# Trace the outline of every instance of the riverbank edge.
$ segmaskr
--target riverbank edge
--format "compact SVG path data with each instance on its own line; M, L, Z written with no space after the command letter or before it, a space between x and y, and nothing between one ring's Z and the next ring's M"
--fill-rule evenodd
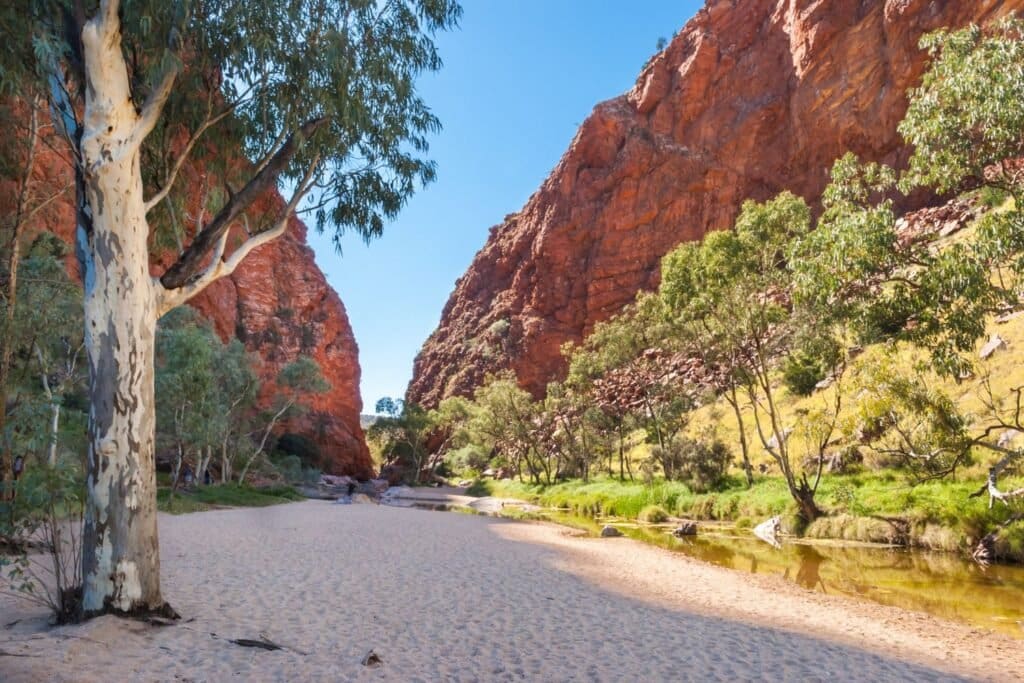
M727 522L742 528L748 528L775 514L782 516L782 533L799 538L868 543L951 553L970 558L982 534L975 534L956 526L928 518L924 510L909 509L903 514L872 513L858 514L832 510L809 525L801 527L791 506L763 511L754 519L742 509L718 508L710 504L716 494L705 494L694 498L698 502L679 514L665 510L667 519L672 521L691 520L698 522ZM610 516L641 523L655 501L642 506L617 504L605 495L588 495L577 493L569 501L563 491L558 495L548 495L552 487L533 490L519 483L503 480L478 480L467 490L468 494L519 500L542 507L565 510L583 517ZM1011 525L995 529L992 544L994 560L1007 564L1024 564L1024 519ZM701 514L701 511L715 511L715 515ZM633 509L624 512L623 507Z

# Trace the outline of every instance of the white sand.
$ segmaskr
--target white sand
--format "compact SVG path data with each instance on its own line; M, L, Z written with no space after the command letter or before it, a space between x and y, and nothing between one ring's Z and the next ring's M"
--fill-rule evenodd
M626 539L582 539L559 527L439 512L313 501L267 508L214 511L160 519L165 595L188 621L164 628L106 617L81 626L47 629L41 612L0 596L0 677L1 681L546 681L815 680L828 681L949 680L957 676L1024 680L1024 643L892 608L809 592L775 578L750 575L710 566ZM228 640L262 635L295 651L270 652L239 647ZM384 665L370 669L359 662L370 647L380 654Z

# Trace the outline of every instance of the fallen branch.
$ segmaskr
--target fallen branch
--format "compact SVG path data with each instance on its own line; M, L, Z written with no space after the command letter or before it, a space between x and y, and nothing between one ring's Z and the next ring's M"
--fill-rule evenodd
M271 651L283 650L283 647L271 641L264 639L257 640L247 639L230 639L230 642L240 646L261 649Z
M1024 455L1024 451L1005 449L992 444L983 443L979 444L1001 452L1005 454L989 471L986 482L981 488L968 496L971 498L978 497L987 492L989 496L989 510L997 500L1007 505L1010 499L1024 495L1024 487L1009 491L1001 491L998 487L998 478L1001 473Z

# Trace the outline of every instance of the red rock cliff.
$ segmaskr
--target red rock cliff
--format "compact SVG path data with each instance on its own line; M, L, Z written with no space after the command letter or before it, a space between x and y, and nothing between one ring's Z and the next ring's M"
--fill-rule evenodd
M933 29L986 21L1024 6L1024 0L708 0L706 5L644 69L631 92L597 105L550 176L522 209L491 229L487 242L456 285L437 328L418 355L407 399L430 406L453 394L469 395L488 372L511 367L523 386L538 394L565 370L560 346L583 339L596 322L606 319L633 300L638 290L656 287L661 257L681 241L698 239L710 230L729 228L745 198L766 199L786 188L812 200L821 193L833 160L849 149L867 159L899 165L907 153L895 128L906 110L906 91L918 82L928 56L917 47L920 36Z
M232 275L213 284L190 303L212 321L219 335L225 340L236 336L263 359L259 369L262 381L260 399L266 406L271 403L274 389L273 378L284 365L303 354L315 359L330 387L326 393L309 395L303 401L311 410L280 429L307 437L317 445L332 473L368 477L374 472L359 420L362 404L359 391L360 371L357 346L342 302L316 264L313 251L306 243L306 225L294 219L287 233L273 242L253 251Z

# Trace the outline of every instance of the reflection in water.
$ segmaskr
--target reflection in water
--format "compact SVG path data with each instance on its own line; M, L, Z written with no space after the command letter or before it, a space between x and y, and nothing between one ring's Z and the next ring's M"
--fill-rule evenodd
M703 523L699 535L679 540L670 533L672 525L650 525L616 519L579 517L559 511L547 511L540 517L596 533L604 523L613 523L627 535L713 564L747 572L780 576L810 590L854 596L893 606L921 611L1024 639L1024 566L993 565L986 570L955 554L885 546L791 539L777 550L742 530L723 524Z
M825 557L810 545L797 546L797 554L799 558L799 563L795 581L805 588L813 590L820 586L822 592L827 592L824 583L821 578L820 569Z

